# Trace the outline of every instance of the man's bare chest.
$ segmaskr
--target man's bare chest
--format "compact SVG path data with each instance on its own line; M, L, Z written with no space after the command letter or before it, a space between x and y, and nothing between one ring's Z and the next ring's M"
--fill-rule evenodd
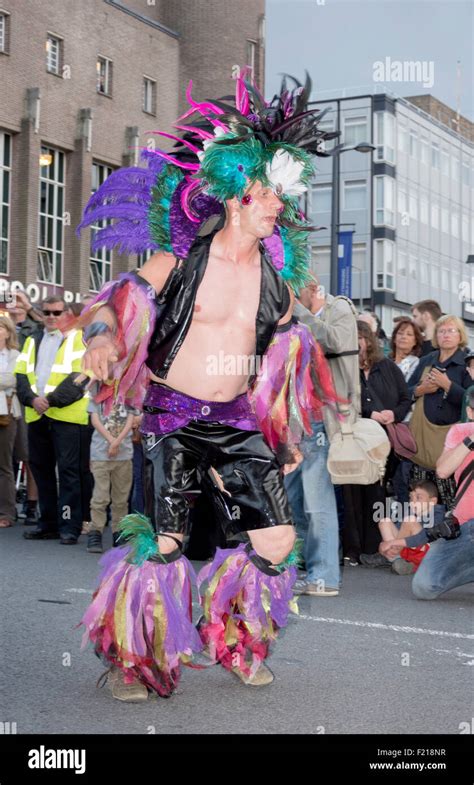
M254 329L259 304L261 281L261 267L232 265L214 260L210 257L206 270L196 295L193 317L193 322L200 323L231 323L242 328Z

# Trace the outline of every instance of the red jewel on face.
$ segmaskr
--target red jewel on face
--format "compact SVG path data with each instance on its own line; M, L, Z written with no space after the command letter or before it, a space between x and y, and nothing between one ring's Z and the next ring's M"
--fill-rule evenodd
M241 199L241 204L244 205L248 205L252 203L252 196L249 194L245 194Z

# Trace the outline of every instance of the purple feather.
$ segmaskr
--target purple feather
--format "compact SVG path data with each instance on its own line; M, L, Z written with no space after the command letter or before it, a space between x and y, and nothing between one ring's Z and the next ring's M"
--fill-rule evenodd
M263 244L270 257L272 263L276 270L281 270L284 266L284 249L278 226L275 226L273 234L269 237L262 240Z
M185 258L195 239L200 228L207 219L213 215L218 215L223 212L223 205L214 198L202 193L195 197L192 204L201 218L198 223L191 221L186 215L181 205L181 194L188 184L183 179L174 192L172 197L169 218L170 231L172 248L175 255L180 258Z

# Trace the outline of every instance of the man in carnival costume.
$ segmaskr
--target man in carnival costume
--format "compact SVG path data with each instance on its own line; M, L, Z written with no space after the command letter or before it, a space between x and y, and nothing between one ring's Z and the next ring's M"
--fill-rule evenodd
M272 641L294 607L292 587L296 576L295 535L283 482L283 463L295 463L295 446L314 418L321 419L321 407L335 399L324 357L307 328L292 319L292 293L307 282L307 238L310 227L299 208L298 199L306 191L313 172L312 155L322 155L321 142L336 135L320 131L318 110L306 111L311 81L289 90L284 79L280 95L268 103L243 75L236 80L236 96L196 104L188 87L189 110L176 126L183 136L163 135L176 141L172 152L144 150L145 166L115 171L89 201L80 228L105 220L109 222L94 237L94 247L117 247L123 253L155 252L139 271L125 274L103 288L79 319L87 345L83 370L101 382L96 401L103 403L106 414L116 402L144 409L142 427L153 488L150 518L129 514L119 525L124 546L112 549L103 559L100 583L82 620L97 655L110 666L111 693L120 700L145 700L151 691L168 698L177 686L181 664L196 664L196 654L204 649L209 662L218 662L248 685L261 686L274 680L265 662ZM191 617L192 567L181 551L189 532L189 506L203 485L210 487L228 542L197 577L203 614L196 628Z

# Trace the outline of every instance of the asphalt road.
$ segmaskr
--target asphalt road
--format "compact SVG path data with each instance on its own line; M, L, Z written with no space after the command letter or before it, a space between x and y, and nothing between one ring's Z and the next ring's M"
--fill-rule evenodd
M288 733L337 734L362 733L457 734L474 716L472 680L474 662L473 585L453 591L436 601L423 602L411 596L411 578L393 575L386 569L346 568L341 595L335 598L300 598L300 617L294 617L274 649L270 664L277 680L263 689L247 688L217 665L202 671L185 669L179 689L170 700L153 698L144 704L124 704L113 700L107 688L97 689L95 683L104 668L89 648L80 652L81 630L74 629L90 599L96 581L98 556L87 553L83 536L77 546L61 546L58 541L27 542L20 537L25 527L19 524L1 532L0 565L1 585L0 622L2 665L0 671L1 721L16 723L16 733L126 733L137 734L164 733Z

